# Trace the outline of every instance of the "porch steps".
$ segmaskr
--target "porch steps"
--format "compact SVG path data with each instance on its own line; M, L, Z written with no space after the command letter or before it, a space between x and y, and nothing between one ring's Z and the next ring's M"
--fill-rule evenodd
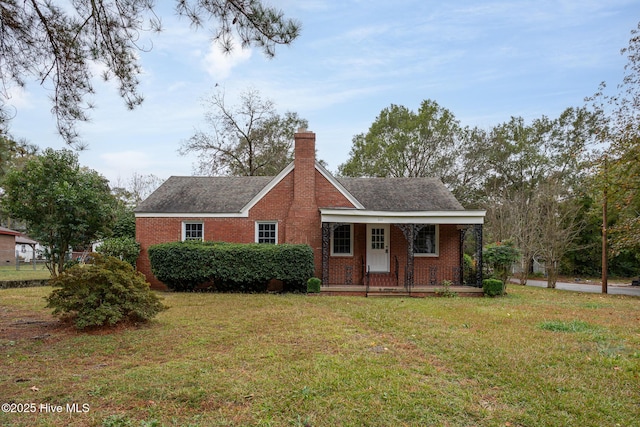
M384 287L370 287L367 296L370 297L406 297L411 295L405 288L401 287L394 287L390 288Z

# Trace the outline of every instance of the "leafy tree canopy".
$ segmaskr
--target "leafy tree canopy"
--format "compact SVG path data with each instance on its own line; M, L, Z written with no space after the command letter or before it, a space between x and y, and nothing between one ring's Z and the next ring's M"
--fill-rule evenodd
M23 140L16 141L6 136L0 135L0 178L6 174L11 169L17 167L21 167L26 160L38 153L38 147Z
M47 265L54 277L63 271L66 255L71 247L84 246L109 233L114 217L115 200L111 193L106 179L95 171L79 166L76 154L68 150L55 151L47 148L42 155L36 156L27 162L22 169L14 169L7 174L2 182L4 193L1 200L3 209L13 218L23 220L26 224L29 235L49 249Z
M597 183L600 188L606 188L610 206L616 208L611 210L611 245L615 255L630 251L636 252L636 257L640 259L640 24L632 31L628 46L621 51L628 57L623 80L612 93L607 93L605 82L601 86L599 92L590 98L601 119L597 135L603 144L607 147L600 159L601 166Z
M6 109L8 90L15 85L23 86L31 77L41 84L49 83L53 88L52 102L59 132L67 143L82 145L74 124L88 120L88 110L93 107L87 97L94 92L92 78L96 63L105 69L102 78L115 80L120 94L129 108L134 108L144 100L138 88L141 69L138 53L144 48L138 45L141 33L151 31L162 31L161 20L156 13L154 0L79 0L71 2L48 0L2 0L0 6L0 124L5 131L10 117ZM180 16L187 17L193 26L199 27L211 22L215 40L225 52L232 51L234 38L239 39L242 46L255 46L261 48L267 56L273 56L277 45L291 43L300 33L299 23L285 17L278 9L264 5L262 0L176 0L175 10Z
M412 177L433 176L438 177L446 184L451 184L455 179L456 163L462 138L462 129L452 113L431 100L424 100L416 113L405 107L393 104L381 111L367 133L354 136L350 157L345 163L339 166L339 174L346 176L395 177Z

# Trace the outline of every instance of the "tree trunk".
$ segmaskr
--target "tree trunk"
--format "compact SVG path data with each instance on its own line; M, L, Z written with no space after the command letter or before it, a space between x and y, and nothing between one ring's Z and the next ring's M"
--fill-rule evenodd
M531 258L527 256L528 257L523 257L522 274L521 272L520 281L520 285L526 285L528 279L532 264L532 260Z
M547 288L551 288L555 290L557 281L558 275L557 268L557 264L555 261L551 261L549 267L547 267Z

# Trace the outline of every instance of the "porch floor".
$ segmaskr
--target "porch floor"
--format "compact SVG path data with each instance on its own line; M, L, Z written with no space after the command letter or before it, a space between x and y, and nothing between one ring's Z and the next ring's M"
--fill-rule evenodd
M321 295L363 296L374 297L420 297L437 296L436 292L441 292L443 288L440 286L416 285L412 287L411 292L409 292L402 286L370 286L367 293L366 286L360 285L331 285L327 286L321 286ZM484 295L483 289L471 286L450 286L449 291L454 292L460 296L471 296L478 297Z

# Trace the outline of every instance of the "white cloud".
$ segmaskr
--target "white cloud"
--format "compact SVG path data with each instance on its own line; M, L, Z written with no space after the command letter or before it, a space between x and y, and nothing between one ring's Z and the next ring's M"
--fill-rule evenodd
M230 52L226 53L215 43L211 43L208 52L204 58L204 62L207 73L211 75L215 79L223 80L229 77L232 69L238 65L249 60L252 54L252 49L243 49L239 43L234 43L234 49Z

